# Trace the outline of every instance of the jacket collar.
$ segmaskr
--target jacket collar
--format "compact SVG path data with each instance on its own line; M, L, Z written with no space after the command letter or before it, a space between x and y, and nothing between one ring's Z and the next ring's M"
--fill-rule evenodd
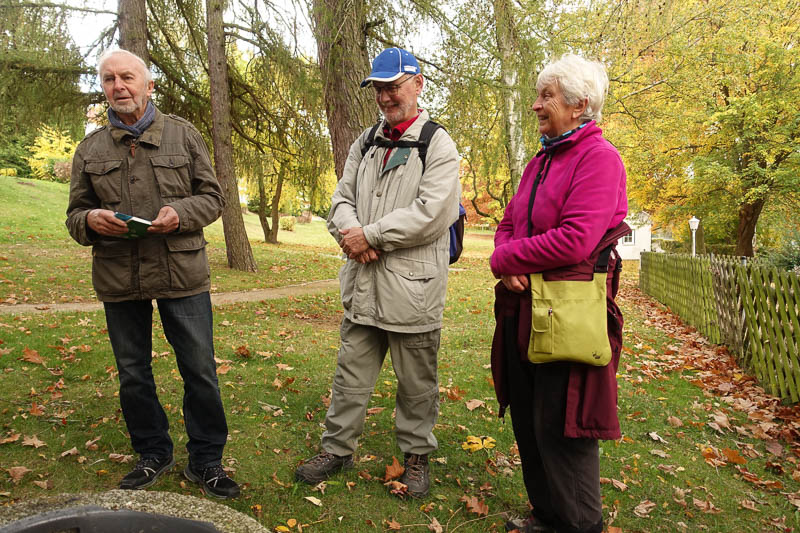
M564 134L547 146L543 146L535 157L538 157L546 153L554 152L557 150L567 149L577 143L584 138L589 136L602 133L602 130L597 126L595 121L592 120L573 130Z
M139 138L140 143L146 143L158 147L160 144L164 127L164 115L156 108L155 113L155 117L152 123ZM115 142L120 143L127 136L132 137L132 134L126 130L109 125L112 138Z
M421 110L417 118L405 131L399 140L417 140L421 133L422 127L424 123L430 120L429 113L425 110ZM386 124L385 118L381 124L381 125L376 131L376 137L380 137L389 140L383 133L383 129Z

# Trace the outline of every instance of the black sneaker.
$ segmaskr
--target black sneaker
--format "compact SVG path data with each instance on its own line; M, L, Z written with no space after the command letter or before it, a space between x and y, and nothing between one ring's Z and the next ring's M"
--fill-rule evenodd
M162 458L144 457L139 460L133 470L123 477L119 485L119 489L130 490L143 489L149 487L155 483L161 474L171 469L175 464L173 456Z
M215 465L201 469L196 469L189 463L184 470L184 476L191 481L200 484L205 494L214 497L222 499L235 498L239 495L240 489L237 483L228 476L221 465Z
M399 479L400 482L405 484L408 488L407 494L414 498L423 498L428 495L430 483L428 455L404 454L404 463L405 471Z
M333 474L345 469L349 469L353 467L353 458L352 454L345 456L337 456L324 451L313 457L297 468L295 472L295 476L296 480L315 485L327 479Z
M525 519L518 518L507 521L505 528L507 532L530 533L557 533L556 530L545 524L533 516L529 516Z

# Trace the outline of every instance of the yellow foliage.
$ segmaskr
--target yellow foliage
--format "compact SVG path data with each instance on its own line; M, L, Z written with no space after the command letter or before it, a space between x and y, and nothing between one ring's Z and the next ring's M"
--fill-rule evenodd
M0 176L16 176L17 174L17 169L15 168L0 168Z
M62 170L71 160L78 143L72 140L66 132L45 125L40 128L39 133L33 145L30 149L32 155L27 160L35 177L43 180L69 182L69 173Z

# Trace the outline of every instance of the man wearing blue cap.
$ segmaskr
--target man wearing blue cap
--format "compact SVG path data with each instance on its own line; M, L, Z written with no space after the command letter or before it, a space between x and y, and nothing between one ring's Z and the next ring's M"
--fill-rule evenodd
M361 83L361 87L372 86L383 120L375 127L366 129L351 146L343 174L333 195L327 226L348 258L339 275L344 315L340 329L341 341L321 446L323 451L297 468L296 479L315 485L342 469L351 468L358 437L362 434L367 406L388 349L398 382L396 398L396 430L398 445L404 453L405 471L394 493L424 498L429 492L428 454L438 448L433 432L439 409L437 360L449 262L449 227L458 218L461 189L459 179L459 157L455 144L444 129L430 122L427 111L419 109L417 101L425 83L415 56L400 48L388 48L375 57L370 75Z

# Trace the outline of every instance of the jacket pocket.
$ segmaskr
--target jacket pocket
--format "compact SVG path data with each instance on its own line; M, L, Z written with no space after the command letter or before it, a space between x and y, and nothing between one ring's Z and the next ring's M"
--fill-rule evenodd
M438 292L431 284L436 284L438 271L436 264L429 262L391 254L385 258L385 281L378 283L377 308L379 319L384 322L394 324L406 324L410 325L431 322L430 311L426 296L430 292L433 299Z
M121 200L122 174L122 160L115 160L85 161L84 172L88 174L93 188L101 203L107 205L114 205L119 204Z
M94 288L100 295L123 295L131 292L133 275L132 268L132 243L124 241L117 242L111 241L104 241L94 246L92 250L93 261L92 278Z
M175 155L159 155L151 156L150 160L153 167L155 178L162 198L178 198L190 196L191 194L189 174L189 159L186 155L177 154Z
M170 280L170 289L179 290L193 289L201 286L210 279L210 272L205 249L206 242L202 233L180 234L168 235L165 239L168 251L168 260Z

